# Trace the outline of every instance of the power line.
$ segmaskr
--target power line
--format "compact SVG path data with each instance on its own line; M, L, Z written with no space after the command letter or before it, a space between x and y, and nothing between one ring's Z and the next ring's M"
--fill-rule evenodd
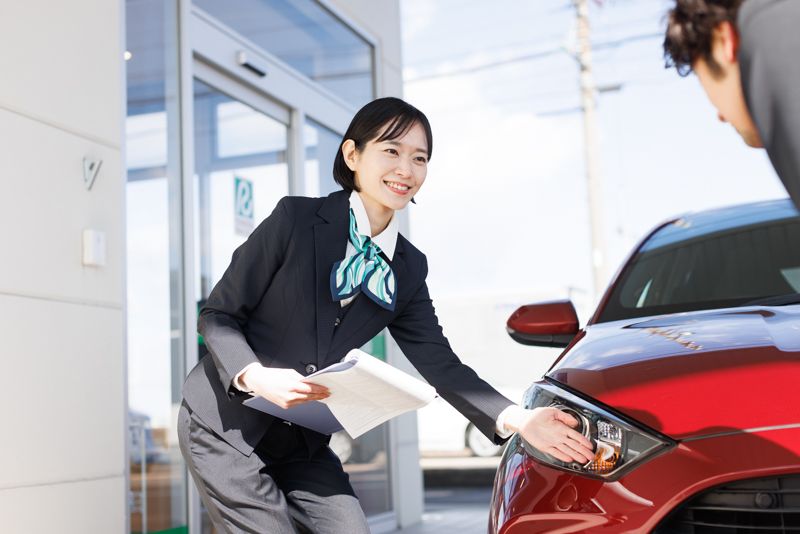
M542 59L564 53L572 55L565 47L558 47L536 52L522 55L506 59L493 61L471 67L456 69L446 72L419 76L405 80L407 84L434 79L470 74L503 66L510 64ZM595 49L602 49L615 48L630 43L655 38L659 38L663 37L663 33L648 33L629 36L618 39L602 42L592 46Z
M416 66L433 64L445 61L451 62L463 58L468 58L479 52L496 51L515 51L522 47L529 48L533 45L539 45L551 42L561 37L562 32L549 35L542 39L510 42L494 46L483 47L478 50L474 50L455 55L431 57L408 63Z
M458 75L468 74L498 67L509 64L539 59L552 56L567 51L562 47L551 49L529 54L519 56L503 60L498 60L475 66L459 69L455 69L448 72L420 76L406 80L405 83L414 83L427 80L448 77Z

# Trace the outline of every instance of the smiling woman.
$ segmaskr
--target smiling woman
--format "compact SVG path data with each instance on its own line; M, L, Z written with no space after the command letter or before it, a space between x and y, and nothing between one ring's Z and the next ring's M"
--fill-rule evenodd
M233 253L231 263L209 296L200 314L198 329L209 352L190 373L186 380L178 427L180 448L214 524L222 531L233 525L238 530L294 533L297 524L313 532L369 532L368 524L346 472L328 445L331 437L284 421L242 404L250 392L284 408L329 397L331 390L307 381L303 378L342 359L351 349L360 347L387 327L407 358L436 390L485 436L500 445L516 430L532 445L564 461L587 461L593 456L590 440L570 427L579 421L554 407L522 410L483 380L454 354L438 323L426 282L427 258L398 232L396 211L404 209L424 183L433 146L429 122L422 112L398 98L381 98L366 105L355 115L338 149L332 173L343 189L323 198L283 197L272 212Z
M411 108L405 114L397 115L398 99L387 98L375 101L370 109L364 108L356 116L344 136L334 163L334 178L343 188L360 192L368 212L380 223L389 219L393 211L404 208L422 186L427 175L427 164L431 158L433 145L432 132L427 118L418 110ZM372 229L375 235L386 226Z

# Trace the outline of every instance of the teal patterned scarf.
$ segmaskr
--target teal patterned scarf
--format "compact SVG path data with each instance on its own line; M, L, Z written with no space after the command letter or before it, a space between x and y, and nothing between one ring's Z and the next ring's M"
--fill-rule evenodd
M395 305L396 284L394 274L387 261L380 255L381 249L369 237L359 233L354 212L350 208L349 240L355 249L355 254L335 263L332 269L330 279L331 290L334 301L340 301L361 292L380 306L393 312Z

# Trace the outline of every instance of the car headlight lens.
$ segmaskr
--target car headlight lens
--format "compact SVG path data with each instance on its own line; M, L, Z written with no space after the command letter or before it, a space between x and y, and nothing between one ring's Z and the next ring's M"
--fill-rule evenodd
M523 401L523 408L530 409L541 407L554 407L567 413L580 422L576 429L595 445L595 457L587 464L565 463L544 452L538 450L520 438L520 444L528 454L542 462L561 469L604 479L613 479L636 464L674 445L673 441L642 428L605 409L597 406L549 382L538 382L526 391Z

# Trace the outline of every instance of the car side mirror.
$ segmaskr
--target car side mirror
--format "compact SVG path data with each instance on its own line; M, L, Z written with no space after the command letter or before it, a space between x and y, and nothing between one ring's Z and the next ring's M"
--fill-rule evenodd
M512 339L522 344L549 347L567 347L579 330L578 318L574 306L570 300L526 305L519 308L507 320L507 330Z

